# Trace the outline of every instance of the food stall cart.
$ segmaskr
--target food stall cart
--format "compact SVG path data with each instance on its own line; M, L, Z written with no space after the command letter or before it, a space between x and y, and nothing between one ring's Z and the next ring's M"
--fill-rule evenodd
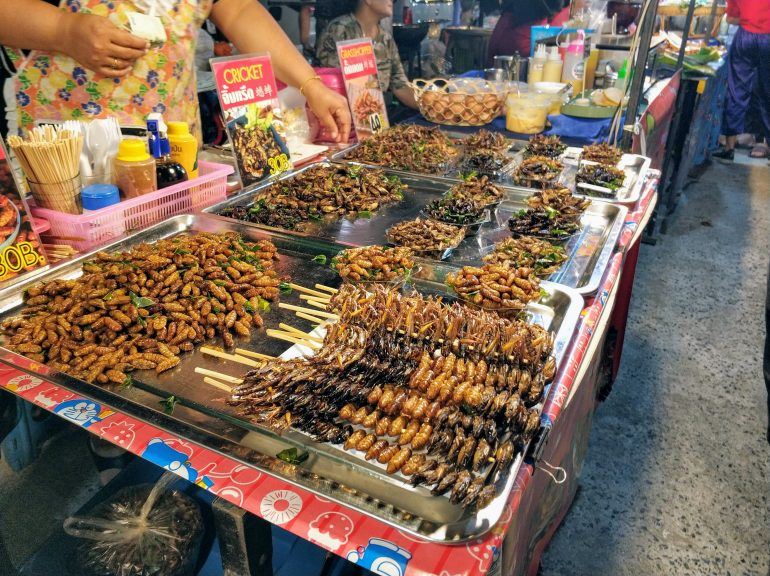
M442 525L422 519L414 510L423 500L389 501L388 494L398 494L399 487L383 485L382 474L371 479L358 477L355 462L336 455L331 468L324 462L323 447L307 448L314 454L306 463L286 460L277 455L296 442L267 432L222 409L228 393L205 385L187 369L166 380L147 380L137 372L132 385L100 386L70 376L4 348L0 349L0 385L3 389L193 483L224 500L356 564L380 574L535 574L541 553L569 507L577 486L604 364L602 353L623 275L625 255L636 248L657 200L658 172L644 169L636 173L636 183L621 207L616 203L596 200L590 219L617 216L602 238L613 238L590 253L601 264L578 278L575 290L553 283L543 284L552 303L565 294L565 314L574 319L558 328L556 354L559 359L558 371L543 402L539 434L515 463L505 489L489 507ZM152 243L186 230L213 233L234 229L248 238L269 238L284 249L318 255L291 270L294 282L334 282L334 273L318 264L339 249L327 239L251 226L214 216L171 217L152 228L136 231L104 250L127 249L139 239ZM38 275L4 290L0 296L3 310L18 309L23 293L37 282ZM369 235L379 220L368 215L358 218L356 226L342 224L337 240L351 243L350 228ZM42 272L44 278L72 278L91 256ZM209 360L207 365L234 375L246 371L230 361ZM417 192L427 198L456 181L435 179L435 188ZM268 350L276 354L294 346L272 340ZM426 181L400 174L411 187L427 186ZM282 312L277 308L263 313L269 326ZM523 193L512 188L506 194L522 203ZM280 300L301 303L296 293L282 295ZM255 190L228 202L238 204ZM338 478L350 475L350 487Z

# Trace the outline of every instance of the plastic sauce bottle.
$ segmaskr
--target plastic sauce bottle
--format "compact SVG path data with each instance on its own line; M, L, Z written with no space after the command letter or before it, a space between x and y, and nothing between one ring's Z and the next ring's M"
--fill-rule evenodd
M137 138L127 138L120 142L118 153L114 161L114 172L117 186L125 199L134 198L157 190L156 169L155 159L147 153L145 141Z
M560 82L562 77L563 62L557 46L550 47L550 51L547 60L545 64L542 79L545 82Z
M585 35L584 30L579 30L576 39L569 43L564 63L562 77L562 81L572 84L573 88L573 95L582 92L585 66L584 57L585 45L584 47Z
M544 44L538 44L536 51L534 56L530 58L530 62L528 76L528 84L533 85L537 82L541 82L543 79L544 68L547 58L546 48Z
M167 128L160 114L153 113L148 116L147 124L148 138L148 144L151 154L155 159L157 183L159 190L187 180L188 176L186 171L182 165L171 158L171 149L167 134Z
M592 90L594 87L596 71L598 66L599 52L598 46L595 44L591 44L590 51L585 64L584 83L584 89L588 90Z
M190 180L198 177L198 140L190 133L188 124L186 122L168 121L168 138L171 149L171 158L182 165L185 169Z

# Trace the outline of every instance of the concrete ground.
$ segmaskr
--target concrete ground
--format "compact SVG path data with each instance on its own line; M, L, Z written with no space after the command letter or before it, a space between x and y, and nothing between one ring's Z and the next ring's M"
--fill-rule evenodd
M767 418L762 359L765 332L764 306L770 249L770 169L767 163L739 157L735 165L714 164L685 194L667 232L654 246L643 245L638 265L621 370L609 399L597 409L579 494L542 560L542 576L768 575L770 552L770 522L768 507L770 449L765 438Z

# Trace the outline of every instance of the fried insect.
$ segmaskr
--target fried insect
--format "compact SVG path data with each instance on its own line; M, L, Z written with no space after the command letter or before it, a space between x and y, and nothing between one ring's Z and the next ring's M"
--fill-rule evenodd
M552 188L560 176L564 166L560 161L543 156L534 155L525 159L518 165L513 174L513 180L518 185L533 188Z
M332 259L332 266L343 280L351 282L387 282L402 279L409 275L415 266L412 251L406 247L387 247L375 245L344 250Z
M525 267L519 268L495 264L486 264L480 267L465 266L459 272L447 275L446 281L459 297L481 307L492 309L503 312L513 312L522 310L528 302L538 299L540 295L540 283L538 278L533 274L533 270Z
M495 244L494 251L483 258L484 262L492 264L508 265L514 268L531 268L536 276L545 277L556 272L567 259L566 251L562 246L554 245L547 241L527 236L517 238L509 238Z
M617 148L606 143L584 146L581 156L581 160L586 160L606 165L615 166L619 163L622 158L622 151Z
M434 220L417 218L417 219L401 222L390 227L387 232L388 241L397 246L406 247L416 252L443 251L457 246L463 239L465 235L463 228Z
M562 142L558 136L533 135L530 139L528 144L525 148L523 153L525 157L539 156L553 159L557 158L566 150L567 146Z
M345 159L388 167L394 169L434 174L444 174L447 163L457 156L458 150L449 138L438 128L427 128L410 124L404 124L391 127L365 140L345 158Z

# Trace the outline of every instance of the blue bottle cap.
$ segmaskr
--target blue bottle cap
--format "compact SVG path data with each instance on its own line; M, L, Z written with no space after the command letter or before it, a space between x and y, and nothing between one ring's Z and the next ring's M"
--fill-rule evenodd
M86 187L81 191L81 198L83 210L98 210L116 204L120 202L120 194L117 186L109 184L94 184Z

